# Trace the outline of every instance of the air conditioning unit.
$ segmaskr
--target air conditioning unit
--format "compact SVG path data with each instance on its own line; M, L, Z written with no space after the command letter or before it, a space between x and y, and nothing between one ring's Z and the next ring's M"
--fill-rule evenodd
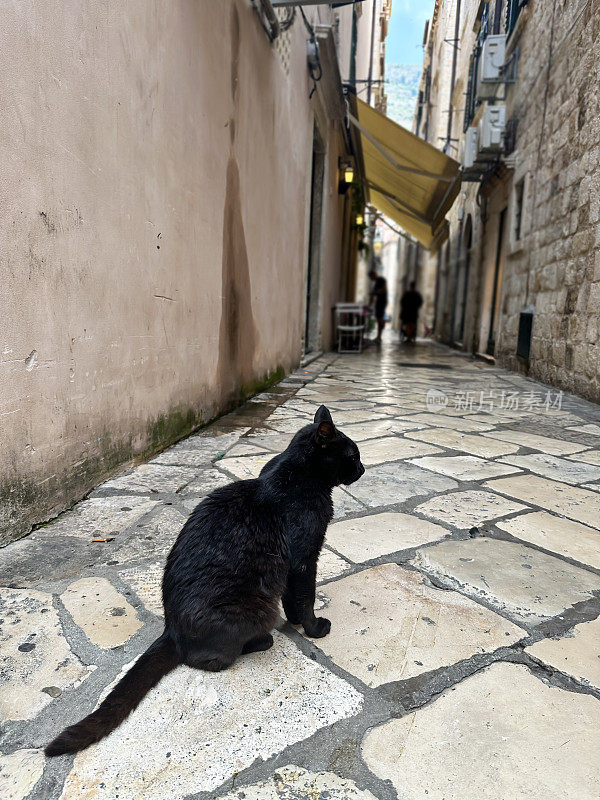
M471 169L474 165L477 157L478 149L478 127L469 127L466 132L462 145L462 155L461 162L464 170Z
M505 62L506 34L488 35L482 43L478 66L477 83L477 94L480 99L490 98L496 95L498 85L503 82L503 70Z
M505 106L497 105L492 106L488 105L483 110L482 116L479 122L478 129L479 152L485 154L495 154L502 151L504 143L505 121Z

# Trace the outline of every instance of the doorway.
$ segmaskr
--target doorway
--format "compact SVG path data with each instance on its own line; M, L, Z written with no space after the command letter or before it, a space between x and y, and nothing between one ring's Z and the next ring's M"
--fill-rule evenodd
M470 266L470 255L472 243L472 225L471 216L468 215L465 227L460 238L460 249L457 267L453 339L455 343L463 345L465 322L466 306Z
M502 278L505 246L504 241L506 225L506 217L507 209L506 207L499 213L498 234L491 302L490 311L490 320L486 351L487 355L493 356L495 349L497 337L500 301L500 293Z
M325 164L325 147L316 125L313 131L313 138L309 235L306 287L305 349L305 354L320 350L320 302L321 252L324 178Z

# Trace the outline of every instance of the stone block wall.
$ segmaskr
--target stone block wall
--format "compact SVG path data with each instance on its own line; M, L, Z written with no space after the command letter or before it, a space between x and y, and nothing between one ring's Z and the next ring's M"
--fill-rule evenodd
M523 8L506 50L516 60L516 81L506 86L506 119L518 121L514 151L504 155L480 182L463 182L462 190L448 216L451 240L443 248L438 296L436 338L455 346L453 322L455 318L460 231L469 215L474 223L462 348L473 353L485 353L489 329L491 290L497 252L499 214L506 209L499 315L494 355L501 365L600 402L600 0L532 0ZM456 80L452 94L453 124L450 154L460 160L469 59L477 36L480 0L463 0ZM450 64L432 57L432 110L429 116L428 141L441 148L442 128L439 107L444 107ZM435 6L431 53L440 53L444 41L453 37L454 16L448 12L452 4L439 0ZM528 364L516 355L520 313L525 308L534 308L532 345ZM421 284L429 285L437 267L437 256L420 253ZM490 32L497 4L503 32L507 0L491 0L489 7ZM516 239L517 186L524 182L520 240Z
M519 52L517 83L508 90L507 117L518 117L517 149L514 154L513 187L524 175L529 183L524 204L525 236L521 247L507 254L502 296L501 329L496 355L502 365L522 369L516 354L519 311L530 304L535 308L529 375L596 401L600 401L600 347L598 341L598 321L600 310L600 3L596 0L565 1L531 2L523 11L514 35Z

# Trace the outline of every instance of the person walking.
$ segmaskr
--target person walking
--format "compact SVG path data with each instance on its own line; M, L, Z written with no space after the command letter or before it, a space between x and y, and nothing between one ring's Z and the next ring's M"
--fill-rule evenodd
M401 310L400 315L401 329L407 343L414 343L416 339L417 327L419 311L423 303L422 295L416 289L416 285L413 280L409 285L409 290L405 291L401 299Z
M370 293L370 305L375 301L375 315L377 322L378 330L375 342L380 345L382 338L382 333L385 326L385 312L388 302L387 280L373 269L369 273L369 277L374 283Z

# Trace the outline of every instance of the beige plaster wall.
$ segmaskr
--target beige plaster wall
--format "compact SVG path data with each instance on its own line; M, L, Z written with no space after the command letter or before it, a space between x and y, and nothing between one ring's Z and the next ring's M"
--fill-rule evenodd
M0 323L0 542L22 535L31 525L65 508L118 466L162 446L215 415L277 370L289 370L301 358L307 226L313 119L306 68L306 30L297 23L292 30L288 72L265 35L248 0L221 0L216 4L185 0L106 0L25 0L5 7L0 18L0 140L3 156L0 165L0 279L3 287ZM326 242L333 263L336 247ZM325 236L340 237L334 225Z

